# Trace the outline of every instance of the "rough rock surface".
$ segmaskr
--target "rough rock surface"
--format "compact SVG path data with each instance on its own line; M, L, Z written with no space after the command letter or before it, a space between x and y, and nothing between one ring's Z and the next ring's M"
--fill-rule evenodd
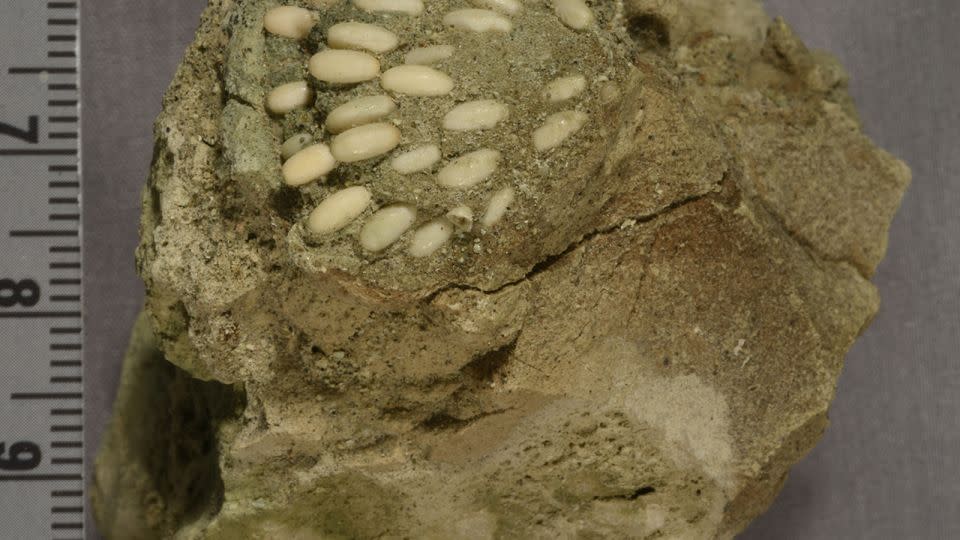
M211 0L157 120L155 161L144 199L138 267L147 287L147 306L134 334L112 426L98 460L94 500L101 529L108 538L236 539L241 538L731 538L770 504L792 466L820 438L845 353L876 312L879 299L869 279L884 253L888 226L909 181L909 169L865 139L845 87L845 73L830 56L806 50L783 21L770 21L754 0L616 0L590 3L597 21L583 32L564 27L547 1L524 1L509 35L476 34L442 26L442 15L468 1L431 0L420 17L370 14L337 0L289 2L316 10L317 26L303 42L264 34L261 21L272 0ZM455 57L438 66L458 82L452 94L438 98L395 97L400 109L389 119L403 131L401 148L430 141L441 145L445 161L471 149L494 146L504 155L492 180L465 191L438 187L431 173L402 177L381 158L340 167L327 180L296 189L282 185L279 146L287 137L306 130L322 141L324 113L350 98L377 92L377 82L333 88L307 76L306 61L323 44L325 28L344 19L374 22L399 34L401 48L380 57L384 69L400 64L410 47L442 42L456 45ZM316 236L303 225L308 213L336 188L367 185L377 206L402 201L417 205L419 225L462 203L481 213L494 188L514 187L517 198L500 224L459 234L431 257L413 258L404 249L411 233L381 254L366 253L355 241L366 215L335 234ZM439 118L458 102L491 97L509 104L510 118L492 131L445 134ZM550 153L535 153L529 135L550 114L570 107L588 113L586 126ZM269 89L294 79L310 79L317 95L314 106L276 117L262 105ZM539 95L547 81L574 72L585 74L589 87L572 104L550 105Z

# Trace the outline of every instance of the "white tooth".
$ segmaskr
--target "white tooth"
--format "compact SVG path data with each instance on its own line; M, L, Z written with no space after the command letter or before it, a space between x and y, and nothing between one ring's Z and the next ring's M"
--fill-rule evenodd
M391 162L391 167L399 173L405 175L428 170L441 160L441 152L438 146L434 145L425 145L405 152L394 157Z
M489 228L495 225L501 220L515 200L515 191L511 186L500 190L492 196L481 222L484 227Z
M488 129L495 127L498 123L507 118L509 111L507 106L494 100L479 100L461 104L455 107L444 116L443 127L448 130L455 131L466 131Z
M433 254L448 242L453 232L453 226L446 218L441 218L430 222L419 229L415 233L408 251L411 256L419 258L426 257Z
M328 29L327 38L328 46L339 49L349 49L366 50L380 54L392 51L399 45L399 40L396 34L386 29L376 25L356 22L342 22L334 25Z
M583 127L588 118L587 114L579 111L568 110L554 114L548 117L545 122L541 127L534 131L533 136L534 145L537 150L542 152L557 147Z
M442 18L445 25L460 29L479 33L493 31L507 33L512 30L512 22L506 17L493 11L482 9L460 9L448 13Z
M356 127L346 131L334 138L331 144L331 152L337 160L346 163L350 163L373 158L391 151L399 144L401 137L401 131L391 123L376 123Z
M307 226L310 231L316 234L326 234L338 231L346 226L363 213L372 201L372 194L368 189L362 186L354 186L339 191L326 198L309 216Z
M413 16L420 15L424 10L424 5L422 0L353 0L354 5L363 10L370 12L380 12L413 15Z
M278 114L285 114L299 108L309 105L313 96L312 91L306 81L297 81L278 86L269 93L266 99L266 107L271 113Z
M302 8L290 6L283 6L273 8L267 11L264 17L264 28L269 32L284 37L295 39L304 39L309 35L315 23L313 13L308 10Z
M584 0L553 0L554 8L557 15L563 23L572 28L577 30L581 30L586 28L592 24L594 20L594 14Z
M416 65L403 65L387 70L381 77L381 86L385 89L392 92L414 96L441 96L450 93L454 86L453 80L446 74L429 67Z
M455 226L458 231L463 232L469 232L473 229L474 214L472 209L467 206L463 205L452 209L446 214L446 218Z
M478 7L492 9L509 14L515 14L520 10L521 6L517 0L472 0L472 3Z
M405 56L404 63L410 65L435 65L453 56L455 49L452 45L434 45L412 49Z
M549 102L554 103L565 101L578 96L586 89L587 81L583 75L573 75L556 79L548 84L544 92L545 97Z
M501 156L499 151L488 149L482 149L458 157L443 168L438 174L437 179L439 184L446 187L462 189L471 187L489 178L497 169Z
M336 167L337 162L326 145L321 143L308 146L291 156L282 166L282 173L286 184L290 186L300 186L322 178Z
M397 105L388 95L362 97L350 101L336 108L330 112L326 119L326 125L330 132L336 134L351 128L377 121L389 115L397 109Z
M380 62L372 56L363 52L347 50L325 49L312 56L309 62L309 71L317 79L326 82L336 84L351 84L371 80L377 77L380 71Z
M310 145L313 141L313 137L308 133L300 133L292 136L285 141L281 146L281 154L282 160L286 161L296 153Z
M363 248L372 252L382 251L397 241L414 224L417 214L416 208L408 204L395 204L386 207L373 214L366 222L360 234L360 243Z

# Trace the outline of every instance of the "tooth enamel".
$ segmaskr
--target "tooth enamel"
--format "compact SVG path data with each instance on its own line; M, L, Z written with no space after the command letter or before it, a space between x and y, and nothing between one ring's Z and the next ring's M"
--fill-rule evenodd
M434 145L426 145L411 150L395 156L391 161L391 167L399 173L405 175L430 169L434 165L441 160L441 152L438 146Z
M486 228L490 228L499 222L504 216L509 208L513 203L515 199L515 191L511 186L500 190L493 195L490 200L485 213L481 221L482 225Z
M360 9L370 12L377 12L403 14L415 16L421 14L424 10L424 5L422 0L353 0L353 4Z
M337 163L328 146L322 143L308 146L291 156L282 166L282 172L285 183L290 186L300 186L322 178L336 167Z
M429 67L416 65L403 65L387 70L381 77L381 86L386 90L400 94L415 96L441 96L450 93L454 86L453 80L446 74Z
M453 231L453 226L446 218L440 218L425 225L416 231L409 247L408 252L411 256L419 258L430 256L446 244L449 240Z
M346 226L362 214L372 201L372 194L368 189L362 186L354 186L339 191L326 198L308 217L307 228L315 234L326 234L338 231Z
M509 111L507 106L494 100L481 100L464 103L457 106L446 114L443 120L444 129L455 131L465 131L487 129L493 128L500 122L507 118Z
M410 65L422 65L426 66L438 64L444 60L450 58L455 53L455 48L451 45L435 45L411 49L405 56L404 63Z
M313 142L313 136L307 133L298 133L288 138L281 146L281 157L284 162L295 154L307 147Z
M553 3L555 12L562 22L571 28L578 30L585 29L593 23L594 19L594 14L586 3L582 0L553 0Z
M560 145L568 138L581 129L589 117L583 112L569 110L557 113L549 116L541 127L534 131L533 136L534 145L537 150L541 152L552 149Z
M302 8L290 6L283 6L269 9L265 14L263 23L266 30L271 33L280 36L295 39L305 39L310 33L315 23L313 13L308 10Z
M269 93L266 99L266 107L271 113L278 114L285 114L299 108L309 105L313 97L313 93L306 81L297 81L278 86Z
M556 79L550 82L546 87L544 93L546 100L552 103L556 103L568 100L578 96L586 89L587 81L583 75L573 75Z
M474 215L472 209L464 205L452 209L446 214L446 218L453 224L458 231L463 232L470 232L473 227Z
M328 46L338 49L346 49L365 50L379 54L387 53L396 49L399 44L399 38L392 32L377 25L355 22L337 23L328 29L327 38Z
M390 152L398 145L401 139L401 132L395 125L387 123L376 123L356 127L346 131L334 138L331 144L331 151L334 157L340 162L349 163L365 160Z
M469 188L489 178L497 169L501 156L499 151L488 149L482 149L461 156L449 163L438 173L437 178L438 183L445 187L461 189Z
M342 105L329 113L326 119L326 126L331 133L338 134L351 128L377 121L389 115L397 109L397 104L388 96L382 95L357 98Z
M350 84L362 82L374 79L380 74L380 64L378 60L367 53L349 50L327 49L314 54L309 61L309 71L317 79L326 82L336 84Z
M361 246L368 251L375 252L382 251L394 243L412 226L416 219L417 211L412 205L404 204L396 204L386 207L376 212L366 221L359 238Z
M506 17L493 11L484 9L474 9L473 8L456 10L446 14L443 18L444 24L458 29L481 33L493 31L506 33L512 31L512 22Z

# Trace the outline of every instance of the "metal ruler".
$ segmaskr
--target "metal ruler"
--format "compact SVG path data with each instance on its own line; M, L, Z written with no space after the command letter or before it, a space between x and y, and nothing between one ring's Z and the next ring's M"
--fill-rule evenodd
M75 1L0 0L0 540L82 539L84 531L85 491L83 452L81 273L79 101L79 3Z

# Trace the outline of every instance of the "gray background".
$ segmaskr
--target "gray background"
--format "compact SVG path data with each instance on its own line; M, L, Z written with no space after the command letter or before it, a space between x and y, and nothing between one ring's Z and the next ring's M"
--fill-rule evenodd
M794 470L776 504L742 536L748 539L960 539L960 237L960 0L767 0L770 12L783 15L811 46L835 52L852 74L852 89L869 136L913 167L915 179L891 231L889 256L874 279L885 301L879 317L850 353L831 414L832 424L819 447ZM129 329L140 306L143 288L134 270L140 190L151 160L151 125L164 90L192 35L205 0L167 0L163 1L97 0L83 3L83 148L85 164L84 217L87 406L86 411L88 466L107 421Z

